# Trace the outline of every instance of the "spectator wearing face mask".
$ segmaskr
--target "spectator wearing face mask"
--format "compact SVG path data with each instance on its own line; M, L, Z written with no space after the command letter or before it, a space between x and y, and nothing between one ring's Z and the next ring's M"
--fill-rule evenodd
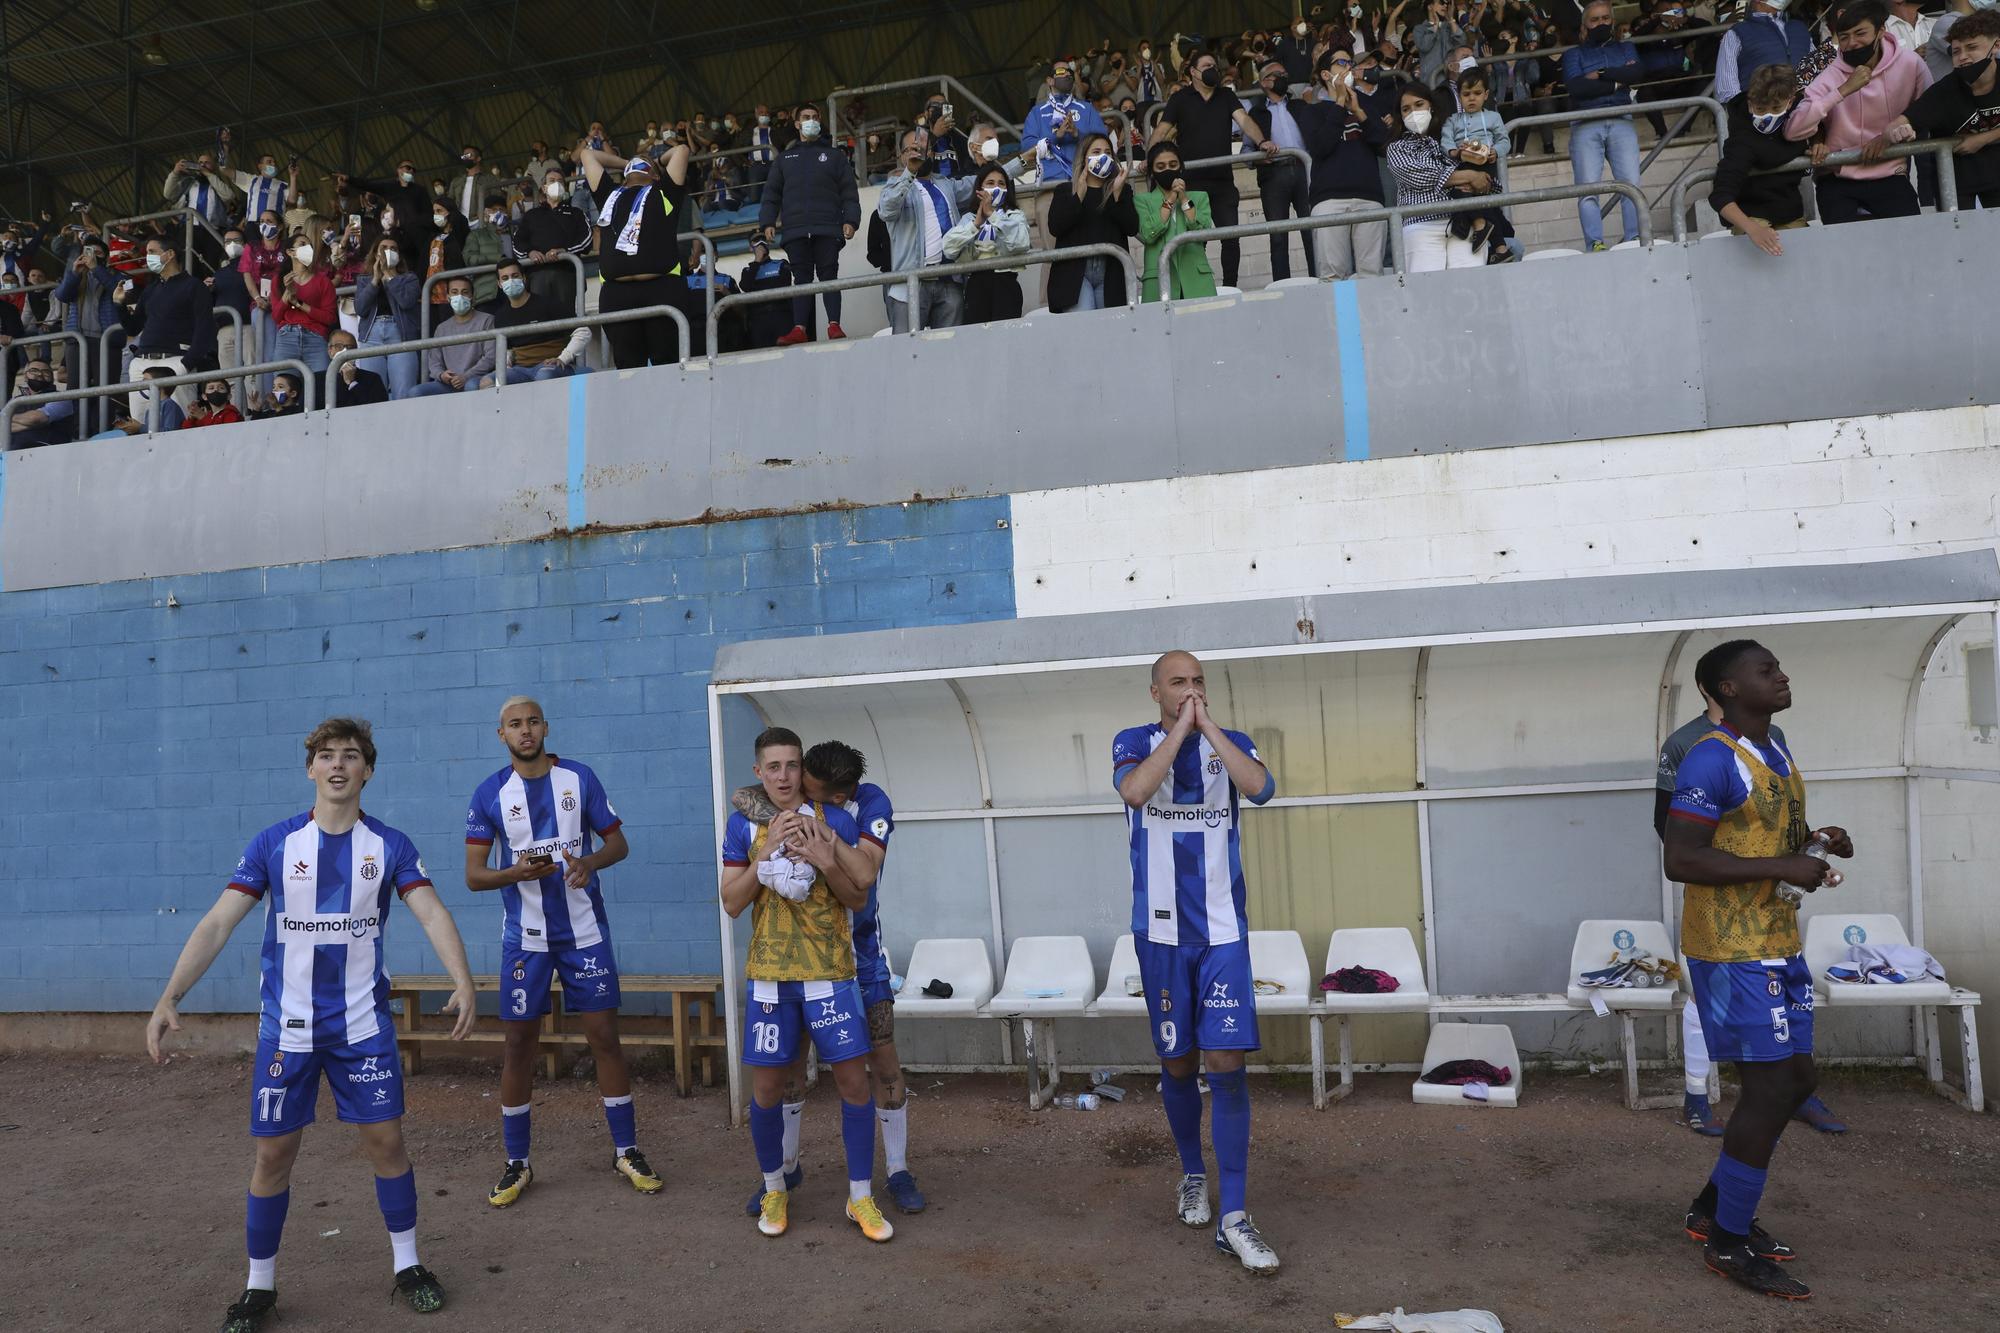
M298 195L296 162L291 163L281 177L276 156L264 152L255 161L250 172L234 172L233 177L244 203L245 220L259 218L268 212L281 222Z
M430 304L436 307L446 304L446 292L443 284L432 281L438 274L465 267L464 245L469 232L467 220L456 212L448 199L440 197L433 200L427 212L431 225L424 249L418 252L423 256L424 289Z
M279 216L267 210L258 217L255 237L249 240L238 262L253 307L250 333L253 351L245 354L245 362L273 360L277 327L274 304L285 266L285 245ZM270 381L266 376L260 383L267 387Z
M494 370L496 346L489 340L476 340L427 349L424 353L424 381L411 392L412 398L462 392L474 387ZM452 314L433 329L433 337L491 331L496 321L492 315L473 306L471 282L463 276L448 280L446 297Z
M185 425L186 413L180 402L176 401L174 391L155 386L149 386L132 395L131 415L142 431L148 428L148 410L155 397L159 398L157 425L159 431L179 430ZM168 366L154 365L139 373L142 380L151 381L167 378L176 373ZM185 386L179 391L189 396L190 405L196 396Z
M1141 107L1162 101L1174 81L1174 77L1164 58L1164 53L1157 59L1151 41L1141 40L1138 45L1138 58L1132 70L1136 99Z
M291 238L287 265L274 304L278 328L275 345L276 359L301 359L313 372L323 371L327 364L327 339L337 324L335 288L322 248L305 232L295 232Z
M2000 10L1982 9L1964 17L1950 27L1947 40L1953 64L1952 74L1924 91L1867 152L1877 151L1887 144L1922 138L1960 137L1954 160L1959 208L2000 209L2000 54Z
M1011 181L1018 182L1021 177L1034 169L1036 160L1031 152L1024 151L1009 157L1003 157L1001 141L995 127L990 123L982 121L975 124L968 136L967 160L975 170L991 165L998 165L1006 171Z
M1448 50L1443 67L1444 75L1442 90L1446 95L1445 100L1446 115L1461 109L1459 82L1463 75L1477 67L1473 49L1469 44L1461 43Z
M166 178L162 193L169 206L190 209L218 233L228 224L240 197L236 188L218 167L214 152L202 152L193 159L179 159ZM197 228L197 234L206 235Z
M940 95L933 94L926 105L919 123L929 132L934 174L943 178L954 178L973 173L979 166L971 157L967 135L958 128L955 118L956 107L949 103ZM946 114L948 106L953 114Z
M1952 74L1954 67L1948 39L1949 30L1963 16L1982 10L1994 8L2000 0L1947 0L1944 11L1935 17L1928 40L1920 53L1931 71L1934 85Z
M25 270L40 245L43 234L42 226L33 227L23 234L20 224L10 224L0 235L0 274L12 274L18 281L24 278Z
M1289 98L1289 77L1283 63L1274 59L1264 65L1260 73L1266 101L1248 112L1259 130L1259 136L1281 147L1307 151L1300 124L1305 104ZM1294 157L1284 156L1259 164L1256 173L1265 221L1307 217L1312 207L1309 168ZM1270 235L1271 279L1275 282L1291 277L1290 250L1295 238L1286 232ZM1307 273L1316 276L1318 272L1310 239L1301 235Z
M223 263L207 281L213 295L213 307L233 309L241 323L219 320L217 327L217 361L220 368L227 369L246 364L245 353L251 348L239 344L238 328L242 330L242 342L247 345L251 336L253 307L245 276L239 266L245 245L243 228L232 224L223 230Z
M933 175L927 133L919 127L905 132L899 144L900 166L883 188L876 210L889 230L893 271L912 273L945 263L944 243L970 199L973 181L940 179ZM922 329L949 328L961 322L964 280L957 275L890 286L886 294L891 329L900 334L909 330L914 301Z
M944 258L953 262L1024 254L1030 249L1029 222L1016 204L1010 179L1003 167L991 164L975 174L969 207L943 239ZM965 275L960 323L979 324L1019 318L1023 310L1023 297L1016 271L991 271Z
M467 144L462 146L458 159L461 169L460 174L450 181L446 194L453 209L470 222L471 229L476 230L487 224L480 207L487 192L499 187L498 177L484 170L482 150L477 145Z
M1398 114L1400 134L1389 143L1386 156L1397 191L1397 203L1405 207L1439 203L1457 191L1467 195L1491 191L1493 178L1478 169L1462 165L1446 154L1441 145L1443 93L1411 84L1400 92ZM1453 234L1445 214L1406 215L1403 234L1407 272L1482 266L1486 261L1467 240Z
M1644 79L1637 89L1637 99L1642 104L1687 96L1698 90L1683 79L1694 67L1689 42L1664 39L1666 35L1690 26L1686 0L1641 0L1649 5L1643 17L1631 26L1630 37L1662 37L1662 40L1635 43ZM1657 136L1664 137L1667 132L1666 118L1660 111L1647 112L1647 118Z
M14 450L71 442L77 439L79 419L76 400L63 400L15 411L11 421L11 435L5 447ZM14 396L26 396L57 391L57 386L51 364L43 357L27 362L14 385Z
M1881 138L1931 82L1928 67L1883 30L1888 11L1880 0L1844 0L1828 12L1826 22L1838 45L1840 58L1810 82L1784 128L1785 137L1797 143L1820 135L1828 152L1865 148ZM1907 170L1907 158L1857 162L1816 178L1815 189L1821 223L1828 225L1875 218L1916 215L1921 209Z
M1190 191L1200 196L1216 227L1237 225L1239 198L1231 165L1188 168L1185 163L1228 157L1234 153L1233 131L1240 128L1246 144L1252 144L1268 154L1277 145L1251 117L1232 91L1221 87L1222 71L1212 51L1197 52L1190 63L1193 83L1168 98L1159 121L1175 128L1176 159ZM1239 242L1229 239L1220 246L1223 285L1236 286L1240 257ZM1142 235L1149 224L1144 206L1139 208Z
M410 271L395 236L384 236L370 253L368 269L357 278L354 305L361 347L376 348L417 340L421 336L420 280ZM392 399L407 398L419 382L421 353L407 350L373 357L361 363L362 368L384 379Z
M504 374L506 384L557 379L588 367L580 363L593 335L591 328L581 326L564 333L555 333L508 342L508 364L496 374ZM573 312L531 293L523 267L515 260L502 261L498 273L499 297L485 308L499 329L513 329L575 317ZM497 375L489 372L477 387L491 387Z
M1410 29L1408 42L1417 56L1417 79L1428 87L1434 87L1444 78L1448 56L1453 49L1466 44L1466 33L1453 16L1449 0L1426 0L1425 17Z
M1807 225L1800 188L1805 169L1772 172L1798 159L1798 147L1781 133L1799 95L1793 67L1782 59L1753 73L1743 96L1728 103L1728 136L1708 195L1711 207L1735 234L1749 237L1760 250L1775 257L1784 253L1776 232Z
M793 283L790 265L782 256L774 255L769 241L759 234L752 237L750 254L738 280L738 289L744 292L764 291L790 287ZM747 328L746 346L753 348L775 348L779 338L793 326L789 302L769 301L746 306Z
M505 255L507 237L513 225L502 191L488 190L480 202L479 225L468 232L462 246L462 262L465 267L496 266ZM498 291L497 280L491 272L473 274L475 304L485 306L492 302Z
M1139 230L1129 175L1107 134L1086 135L1078 149L1082 168L1067 186L1052 190L1048 213L1048 227L1054 249L1102 243L1125 248ZM1092 310L1128 304L1123 269L1112 260L1098 257L1058 261L1049 267L1048 298L1051 311Z
M1313 40L1311 24L1303 17L1295 19L1271 48L1271 58L1282 64L1288 87L1298 88L1302 92L1310 85L1313 66Z
M1308 202L1309 215L1317 217L1369 210L1383 205L1379 155L1388 141L1387 127L1362 104L1349 53L1336 49L1323 54L1320 78L1323 95L1318 102L1293 106L1307 150L1312 156ZM1336 227L1324 227L1306 234L1317 255L1315 273L1340 279L1381 274L1387 223L1376 221Z
M1493 96L1496 107L1511 120L1552 114L1556 109L1555 98L1541 95L1544 78L1541 59L1524 55L1519 58L1495 62L1487 68L1494 80ZM1510 137L1511 151L1516 154L1525 153L1530 134L1539 134L1544 154L1555 153L1554 126L1545 124L1538 127L1514 130ZM1510 27L1501 30L1495 44L1494 55L1529 50L1515 29Z
M1785 15L1790 0L1752 0L1748 15L1723 34L1716 54L1715 97L1726 105L1741 96L1755 71L1772 64L1784 64L1796 70L1812 50L1812 38L1806 25Z
M229 381L219 379L203 382L199 396L186 412L181 428L188 429L217 425L239 423L245 419L232 400Z
M545 179L548 172L552 170L560 172L562 168L561 162L551 154L545 141L538 139L530 144L530 156L521 173L524 179L539 182Z
M129 278L113 293L120 304L120 320L130 340L128 374L139 375L150 367L167 367L170 374L215 367L215 337L212 290L181 268L180 241L156 236L147 242L145 263L149 278L142 290ZM141 416L141 399L136 394L132 396L131 416ZM191 400L192 388L182 390Z
M781 149L770 171L760 205L758 225L768 241L783 241L796 282L802 285L838 278L840 249L860 225L861 215L853 165L843 150L825 135L818 106L807 103L799 108L799 139ZM815 322L812 296L793 300L793 328L779 339L780 345L795 345L810 340ZM835 291L824 294L828 339L845 337L840 325L841 296Z
M378 219L384 232L395 236L405 257L412 262L424 254L430 243L433 195L417 177L413 160L405 158L399 162L393 178L385 180L335 174L335 185L379 196L385 202Z
M529 289L573 312L575 308L575 270L560 258L565 254L587 255L594 236L589 216L569 203L567 187L560 168L552 168L541 176L540 197L535 205L524 210L513 230L506 236L507 254L529 264Z
M87 234L79 245L75 258L67 265L54 295L64 308L63 328L83 334L83 355L90 385L105 383L99 360L102 332L121 327L115 292L122 278L109 265L105 243L95 234Z
M1076 65L1067 59L1054 62L1047 83L1047 97L1031 110L1022 129L1022 149L1035 155L1044 185L1071 180L1076 150L1082 135L1106 133L1106 127L1094 106L1077 95ZM1045 215L1046 202L1039 206Z
M745 146L749 148L746 177L748 203L755 204L761 202L763 187L775 160L778 147L771 112L766 104L758 104L754 109L752 120L745 128Z
M689 149L684 145L672 149L659 164L640 156L625 162L622 183L614 185L606 169L620 165L615 158L580 146L577 153L599 207L600 261L603 283L598 306L606 312L670 305L681 310L691 325L702 318L702 311L690 301L679 238L680 219L689 206ZM680 356L678 327L664 315L605 326L614 362L620 370L677 363Z
M285 370L274 373L272 391L265 398L264 405L250 412L250 420L266 420L302 414L304 409L303 384L296 372Z
M334 379L332 408L342 408L390 401L389 391L379 375L364 368L358 360L347 360L339 363ZM336 329L328 339L327 346L330 361L344 352L354 350L357 345L353 335L344 329Z
M1217 286L1203 246L1182 245L1173 253L1170 273L1159 272L1159 256L1168 239L1186 232L1209 229L1215 225L1206 193L1189 188L1183 169L1183 156L1175 142L1162 141L1149 150L1147 167L1151 188L1137 192L1133 199L1139 238L1143 245L1142 300L1146 302L1216 295Z
M1629 105L1632 99L1631 86L1643 77L1636 50L1629 42L1613 41L1615 26L1609 0L1591 0L1584 11L1583 44L1564 52L1561 66L1573 110ZM1570 154L1575 184L1595 184L1601 179L1608 160L1613 179L1635 185L1639 184L1640 156L1636 130L1629 115L1579 122L1571 127ZM1578 199L1579 218L1588 251L1608 250L1597 195ZM1639 236L1638 209L1632 199L1620 196L1622 239L1631 241Z

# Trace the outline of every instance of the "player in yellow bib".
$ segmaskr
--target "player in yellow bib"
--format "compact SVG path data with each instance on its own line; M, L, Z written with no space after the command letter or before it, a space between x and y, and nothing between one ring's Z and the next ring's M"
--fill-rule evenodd
M1829 874L1827 861L1801 851L1812 837L1823 839L1832 855L1853 856L1848 833L1834 826L1813 832L1806 822L1804 781L1787 747L1773 733L1772 716L1792 705L1792 689L1775 656L1753 640L1734 640L1710 649L1696 665L1697 684L1721 708L1722 720L1681 760L1664 833L1665 873L1686 885L1681 936L1694 996L1711 1057L1736 1062L1744 1094L1728 1123L1718 1164L1688 1212L1686 1232L1703 1241L1706 1266L1762 1294L1800 1301L1811 1291L1776 1265L1795 1253L1756 1224L1755 1215L1773 1151L1787 1123L1813 1093L1813 981L1802 957L1796 907L1779 894L1780 882L1816 890Z

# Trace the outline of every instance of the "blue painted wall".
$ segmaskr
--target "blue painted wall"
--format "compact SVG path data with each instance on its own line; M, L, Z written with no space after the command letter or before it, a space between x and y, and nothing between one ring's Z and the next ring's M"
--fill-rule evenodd
M150 1010L192 925L213 901L253 832L310 804L301 739L321 717L346 712L372 719L381 757L364 806L412 835L466 937L476 971L498 969L498 895L473 896L462 884L463 812L474 786L506 761L495 733L498 704L509 693L536 693L552 718L551 748L594 765L625 822L635 852L607 876L607 903L621 966L630 971L714 970L720 963L705 692L717 645L735 638L930 625L1013 616L1009 502L1004 498L899 505L429 553L0 594L0 846L0 1010ZM256 930L247 922L184 1009L253 1011ZM401 914L389 929L392 970L434 965L415 920Z

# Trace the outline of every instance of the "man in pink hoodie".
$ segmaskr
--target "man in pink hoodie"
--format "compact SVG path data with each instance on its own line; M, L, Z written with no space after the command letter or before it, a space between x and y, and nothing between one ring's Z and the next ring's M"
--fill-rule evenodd
M1888 14L1883 0L1842 0L1829 11L1826 25L1834 34L1840 56L1809 83L1784 132L1793 141L1809 140L1824 127L1824 146L1833 152L1860 149L1880 137L1933 81L1926 63L1884 30ZM1817 178L1816 189L1820 218L1824 224L1918 214L1919 202L1908 175L1906 159L1854 163Z

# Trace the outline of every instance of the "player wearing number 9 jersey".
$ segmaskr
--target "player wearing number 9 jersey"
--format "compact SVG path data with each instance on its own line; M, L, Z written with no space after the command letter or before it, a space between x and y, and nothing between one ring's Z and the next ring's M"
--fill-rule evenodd
M856 879L837 850L859 840L853 820L842 809L809 803L804 796L802 743L794 732L773 726L756 738L753 772L776 814L760 825L738 810L728 816L721 851L721 900L731 918L752 909L753 927L746 968L749 996L742 1060L752 1068L751 1136L764 1187L758 1225L765 1236L781 1236L788 1227L789 1193L784 1171L784 1117L781 1104L788 1069L797 1057L801 1036L809 1033L821 1060L829 1065L842 1099L842 1135L848 1170L847 1214L870 1240L886 1241L894 1234L872 1195L875 1122L865 1065L870 1046L856 973L851 917L868 903L868 885Z
M1150 692L1160 708L1159 721L1120 732L1113 741L1114 784L1127 807L1134 898L1133 929L1150 1029L1163 1067L1162 1100L1185 1170L1176 1195L1178 1216L1188 1226L1206 1226L1211 1218L1200 1140L1202 1105L1197 1079L1197 1059L1205 1063L1214 1106L1212 1138L1220 1179L1220 1216L1214 1235L1215 1247L1258 1275L1276 1273L1280 1261L1246 1212L1249 1107L1243 1053L1259 1048L1238 823L1242 795L1261 805L1275 793L1275 782L1247 734L1224 730L1209 716L1202 664L1189 652L1172 651L1155 661Z
M415 1178L400 1130L404 1099L381 948L392 900L399 895L419 921L453 982L454 1040L470 1032L474 1015L473 983L460 937L407 836L360 811L360 792L372 774L376 753L369 725L356 719L331 718L306 737L307 774L316 787L313 808L263 830L252 840L220 898L194 930L147 1025L148 1050L159 1063L166 1032L179 1030L178 1005L217 957L236 925L260 902L265 905L259 1039L254 1074L250 1128L257 1148L245 1213L250 1275L244 1293L225 1315L224 1333L254 1333L275 1307L275 1260L289 1202L289 1179L305 1126L312 1123L322 1074L330 1086L339 1120L357 1125L361 1147L374 1166L377 1198L391 1240L396 1290L418 1313L434 1313L445 1304L439 1280L417 1260Z

